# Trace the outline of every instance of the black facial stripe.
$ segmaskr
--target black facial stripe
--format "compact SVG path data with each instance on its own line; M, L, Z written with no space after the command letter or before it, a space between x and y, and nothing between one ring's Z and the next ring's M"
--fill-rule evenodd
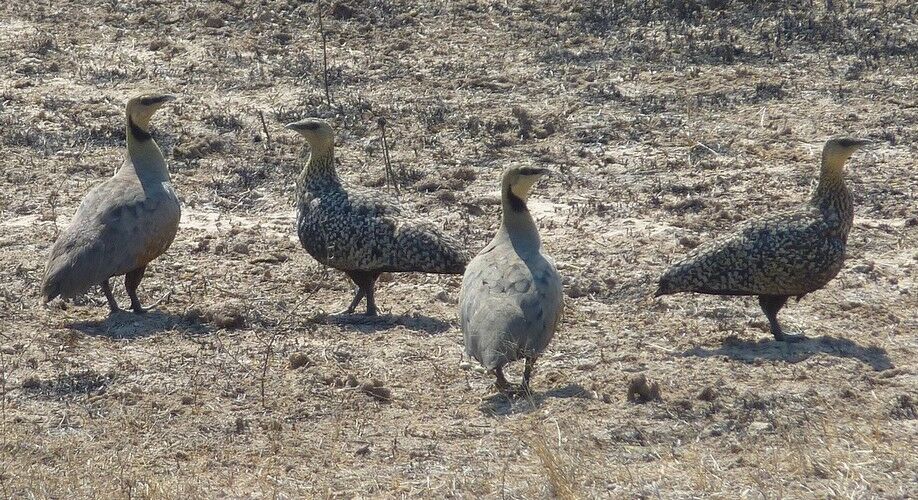
M523 212L528 210L526 204L523 200L513 193L512 189L508 185L506 194L511 209L517 212Z
M136 139L142 142L152 139L152 135L134 123L133 119L129 116L128 119L129 133Z

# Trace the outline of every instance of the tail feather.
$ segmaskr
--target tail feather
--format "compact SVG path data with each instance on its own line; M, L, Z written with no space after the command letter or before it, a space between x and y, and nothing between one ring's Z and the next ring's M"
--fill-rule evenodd
M402 226L397 237L400 249L399 256L399 266L405 271L411 271L441 274L463 274L470 259L469 254L458 241L440 232L438 228L427 224L422 225Z

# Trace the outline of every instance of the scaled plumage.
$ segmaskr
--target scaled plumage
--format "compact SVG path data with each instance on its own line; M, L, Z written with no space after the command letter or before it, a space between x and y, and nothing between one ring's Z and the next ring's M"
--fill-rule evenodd
M459 274L463 272L469 258L459 241L444 234L435 226L412 217L403 211L397 202L369 189L344 185L334 169L334 133L327 121L316 119L307 119L286 126L304 135L309 143L310 157L298 180L297 231L304 249L319 262L347 273L359 288L345 313L352 313L362 299L367 297L367 315L375 315L377 311L374 296L374 282L382 272L419 272L445 274Z
M542 251L538 231L525 203L531 186L547 171L530 167L512 167L504 173L502 184L502 223L494 238L469 264L464 276L460 297L460 317L466 353L496 375L499 390L507 391L510 387L503 374L503 367L510 362L525 358L526 364L522 388L527 390L536 360L552 339L561 315L563 299L561 280L553 260Z
M175 98L168 95L136 96L126 105L127 155L125 163L114 176L92 189L83 200L70 224L60 235L52 248L41 287L44 302L48 302L58 296L68 298L84 293L93 286L101 285L112 313L118 310L108 282L112 276L125 275L125 282L133 310L138 313L144 312L136 292L148 264L167 250L175 237L180 219L180 203L172 185L162 153L148 131L149 121L153 113L163 104Z
M820 179L816 191L809 202L799 207L748 221L735 232L695 249L686 257L669 268L660 279L657 296L681 292L693 292L722 295L758 295L761 306L769 320L771 331L777 340L797 340L798 336L785 335L777 320L777 313L792 295L799 299L804 295L822 288L842 269L847 239L853 220L853 197L844 180L844 162L859 148L868 142L854 139L828 140L823 150Z

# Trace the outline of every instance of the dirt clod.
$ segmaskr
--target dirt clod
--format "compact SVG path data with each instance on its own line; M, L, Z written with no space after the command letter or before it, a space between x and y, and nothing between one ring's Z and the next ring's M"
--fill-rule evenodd
M704 401L710 402L716 400L720 392L713 387L707 386L701 390L698 394L697 399Z
M228 329L235 329L243 327L246 323L246 318L240 306L231 303L217 305L205 312L205 319L219 328Z
M644 403L652 401L658 401L662 399L659 384L654 381L649 381L643 373L631 379L628 386L627 397L628 401L635 403Z
M366 394L380 401L387 402L391 401L392 397L391 390L385 387L384 386L382 381L374 379L370 382L364 383L360 385L360 390Z
M292 353L289 358L289 364L291 369L297 369L303 367L307 367L312 365L312 362L308 356L304 353Z

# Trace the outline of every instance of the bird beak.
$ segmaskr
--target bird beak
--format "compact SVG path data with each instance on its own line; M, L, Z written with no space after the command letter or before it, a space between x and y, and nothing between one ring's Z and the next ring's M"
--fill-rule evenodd
M284 128L292 130L297 131L300 129L301 123L299 122L292 122L285 125Z
M549 169L545 168L539 168L537 174L539 179L546 178L544 177L551 178L554 176L554 172Z
M161 102L163 103L173 101L177 99L177 96L170 94L165 94L160 97Z

